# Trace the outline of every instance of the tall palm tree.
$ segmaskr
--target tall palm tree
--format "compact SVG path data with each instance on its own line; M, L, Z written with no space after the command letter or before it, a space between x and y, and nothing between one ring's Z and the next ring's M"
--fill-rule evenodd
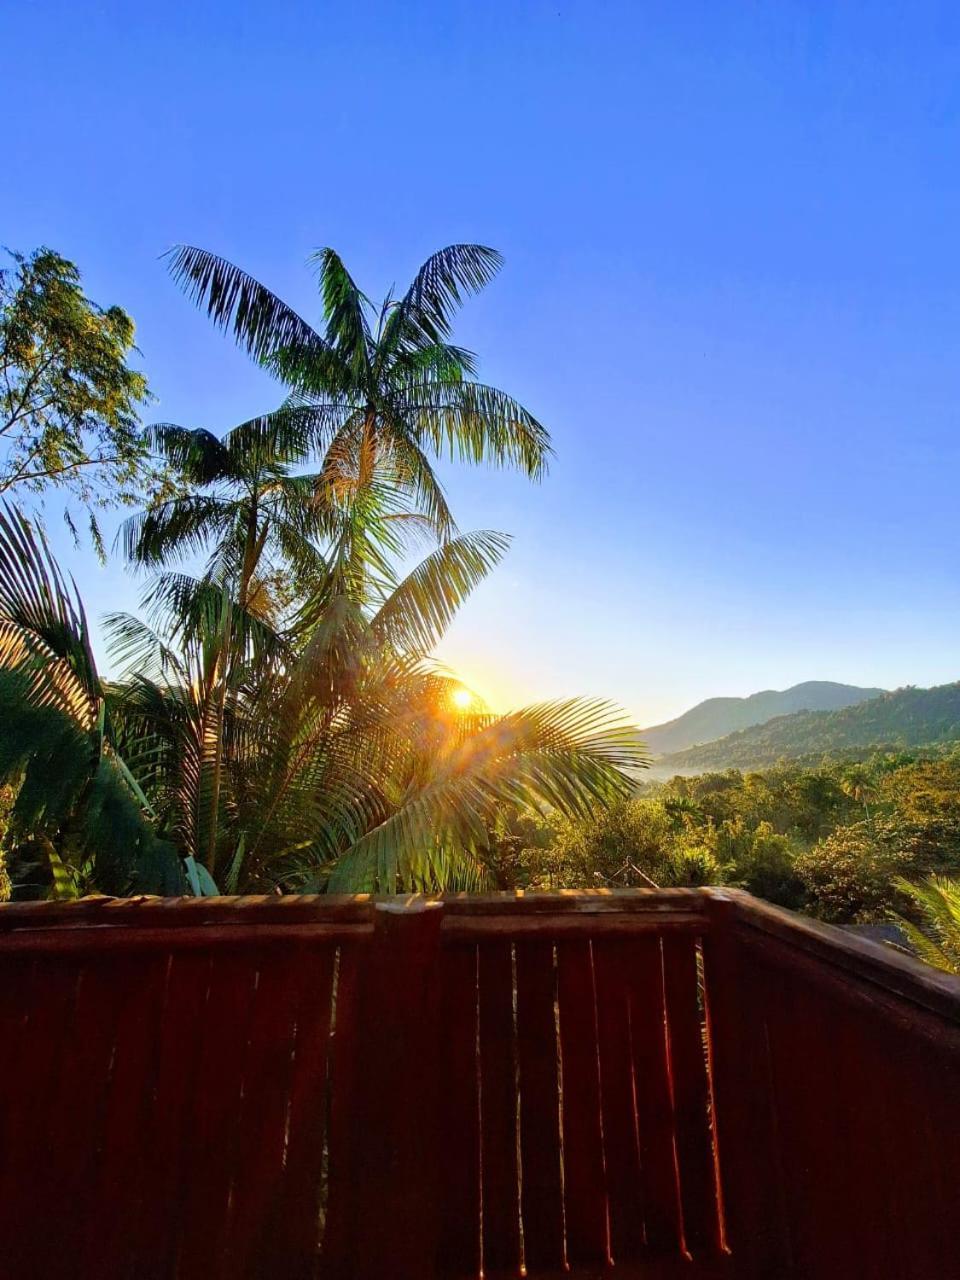
M322 329L315 329L261 283L221 257L191 246L179 246L169 255L172 274L219 327L232 332L239 344L289 386L292 406L308 406L324 446L356 450L371 473L385 448L397 462L419 507L445 536L451 536L456 526L430 458L444 455L470 462L519 467L534 480L544 474L551 447L544 427L510 395L475 380L476 357L450 342L453 315L467 295L479 292L502 266L501 254L484 246L458 243L428 257L403 296L388 295L377 308L357 287L337 253L324 247L312 259L317 269L323 316Z

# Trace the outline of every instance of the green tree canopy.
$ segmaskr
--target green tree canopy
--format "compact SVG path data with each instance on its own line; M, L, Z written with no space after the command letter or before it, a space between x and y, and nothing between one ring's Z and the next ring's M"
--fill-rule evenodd
M95 512L98 507L142 499L145 481L152 474L148 441L141 427L137 409L150 398L145 376L128 365L134 342L134 322L119 305L103 309L84 295L77 266L53 250L42 247L29 255L10 253L11 265L0 271L0 495L18 496L54 485L86 506L96 536Z

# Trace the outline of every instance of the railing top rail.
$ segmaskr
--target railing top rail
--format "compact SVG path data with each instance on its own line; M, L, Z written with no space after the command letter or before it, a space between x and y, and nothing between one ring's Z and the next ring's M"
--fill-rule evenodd
M562 936L636 932L640 930L706 932L710 926L705 892L696 889L545 891L484 894L356 896L311 895L186 898L87 899L69 903L34 902L0 905L0 952L26 951L32 948L56 951L165 946L192 947L215 943L358 939L373 933L378 919L418 915L426 909L442 907L442 934L450 941L477 941L486 937L540 935Z
M104 926L154 925L178 928L207 924L236 925L335 923L371 924L379 907L395 912L418 911L427 903L442 902L445 916L499 918L626 914L672 915L677 914L705 917L707 895L700 889L638 890L559 890L528 892L520 891L484 894L416 895L274 895L189 898L90 898L72 902L30 902L0 904L0 933L12 930Z
M849 983L855 982L888 994L960 1023L960 977L940 971L889 945L772 905L742 891L718 888L705 891L718 929L732 927L746 937L824 966Z

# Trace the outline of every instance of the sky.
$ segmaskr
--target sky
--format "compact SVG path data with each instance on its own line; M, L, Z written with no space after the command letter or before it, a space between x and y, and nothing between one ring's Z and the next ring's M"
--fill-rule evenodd
M308 254L331 244L371 296L406 283L429 252L458 240L493 244L507 259L502 275L463 311L455 339L481 355L481 378L515 394L551 431L557 458L540 486L508 473L443 467L459 526L511 532L511 555L464 608L438 655L496 708L578 693L613 699L646 726L704 699L825 678L888 688L958 679L960 407L960 7L953 3L550 0L359 0L346 4L203 0L138 3L22 3L0 6L5 131L0 174L0 243L26 250L47 243L78 263L91 298L128 309L156 399L149 417L221 431L279 403L281 391L178 293L159 256L178 241L204 246L243 266L313 321L319 312ZM140 587L115 557L104 570L57 531L55 542L92 615L136 606Z

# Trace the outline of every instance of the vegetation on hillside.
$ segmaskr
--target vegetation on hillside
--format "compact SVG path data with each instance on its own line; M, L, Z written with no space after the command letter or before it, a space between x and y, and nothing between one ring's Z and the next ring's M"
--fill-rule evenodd
M881 695L859 704L828 712L801 712L781 717L704 745L663 757L658 763L660 769L694 773L732 768L759 768L786 759L812 762L824 755L850 754L857 757L872 750L899 751L960 740L960 682L927 689L909 687Z
M886 921L895 908L911 912L897 879L919 880L931 874L960 875L960 749L953 748L937 757L879 753L860 765L830 760L811 768L783 765L754 773L729 770L651 786L596 818L585 821L516 817L502 823L493 869L500 886L573 887L726 884L744 888L777 904L807 911L835 924Z

